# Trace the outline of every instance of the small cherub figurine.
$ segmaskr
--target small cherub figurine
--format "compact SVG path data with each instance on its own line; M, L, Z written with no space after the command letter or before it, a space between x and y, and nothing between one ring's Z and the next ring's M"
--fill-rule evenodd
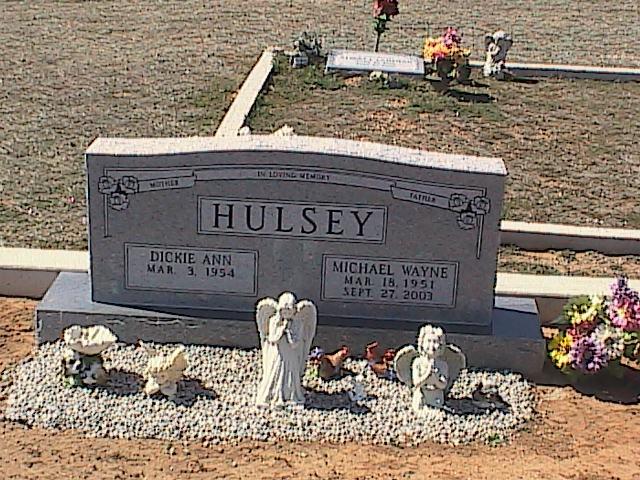
M260 337L262 353L262 378L257 389L256 404L262 406L304 405L304 392L301 381L305 370L307 358L316 329L317 317L316 307L311 301L303 300L298 302L292 293L284 292L276 302L274 298L263 298L256 306L256 321Z
M188 366L188 361L185 351L184 345L179 345L173 350L167 354L164 354L160 351L152 348L140 342L140 344L149 357L149 359L143 375L146 381L144 392L148 395L152 395L159 392L172 400L176 396L178 389L178 383L182 378L184 372Z
M103 326L82 327L74 324L63 331L63 339L66 346L63 352L63 360L65 383L70 386L89 386L105 383L107 376L103 366L102 352L117 341L117 337L107 328Z
M403 347L395 356L394 365L398 379L413 389L412 404L414 411L419 412L426 407L442 408L445 403L445 395L453 384L462 369L466 367L466 358L459 348L453 345L447 345L445 335L441 328L430 325L425 325L420 329L417 348L411 345Z

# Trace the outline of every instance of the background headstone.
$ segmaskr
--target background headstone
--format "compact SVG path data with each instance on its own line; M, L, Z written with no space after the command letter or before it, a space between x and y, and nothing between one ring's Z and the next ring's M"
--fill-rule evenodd
M326 66L327 71L345 70L346 71L378 71L410 75L424 75L425 71L424 66L424 61L421 57L410 55L390 54L367 51L345 50L331 50L328 56Z

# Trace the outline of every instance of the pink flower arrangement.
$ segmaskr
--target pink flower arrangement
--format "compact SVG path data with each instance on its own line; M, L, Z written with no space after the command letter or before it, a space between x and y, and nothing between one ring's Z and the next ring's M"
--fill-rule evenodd
M582 297L571 300L565 307L562 316L554 323L568 328L557 333L549 343L549 356L556 366L566 372L575 371L581 373L592 374L623 358L636 361L639 355L640 335L640 295L630 287L626 277L618 277L611 287L611 295L607 297L600 296Z
M612 286L612 297L608 311L610 320L613 325L620 328L625 331L633 331L640 330L640 298L639 293L629 287L627 279L622 277L618 279Z
M448 27L441 37L435 38L429 37L425 39L423 50L423 56L426 61L434 63L447 59L455 63L462 63L469 56L470 51L462 48L462 37L454 27Z

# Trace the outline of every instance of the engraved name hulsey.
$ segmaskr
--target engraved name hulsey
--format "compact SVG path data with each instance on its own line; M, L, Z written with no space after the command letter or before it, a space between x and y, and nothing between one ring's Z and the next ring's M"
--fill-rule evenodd
M260 236L306 238L321 238L325 240L371 243L384 243L386 227L386 207L380 206L282 201L249 200L211 197L199 197L198 202L198 234L217 234L247 236Z

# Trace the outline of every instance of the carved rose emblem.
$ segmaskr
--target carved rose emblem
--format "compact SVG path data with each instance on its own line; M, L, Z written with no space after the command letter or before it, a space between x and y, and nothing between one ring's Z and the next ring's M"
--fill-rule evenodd
M449 209L455 212L461 212L467 209L469 202L465 194L455 193L450 195L449 202Z
M109 197L109 202L108 200L109 205L112 209L120 211L126 209L129 204L129 199L127 194L114 192Z
M113 177L109 176L100 176L98 183L98 189L101 194L110 194L116 191L118 183Z
M458 225L461 229L465 230L474 229L476 225L476 214L472 212L461 212L457 220Z
M382 15L394 16L399 14L398 0L374 0L373 13L373 17L378 17Z
M137 192L138 188L138 179L133 176L123 176L120 181L121 189L124 193L133 193Z
M471 210L477 214L483 215L489 213L490 209L490 198L477 196L473 200L471 204Z

